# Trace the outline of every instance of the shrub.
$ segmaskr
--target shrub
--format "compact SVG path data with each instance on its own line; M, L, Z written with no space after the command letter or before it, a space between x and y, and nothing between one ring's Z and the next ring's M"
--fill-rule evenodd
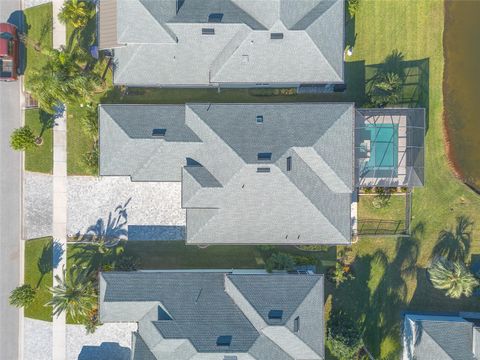
M380 74L374 81L372 89L370 93L370 99L373 106L379 107L383 107L389 104L392 105L397 104L400 100L400 94L402 86L402 82L400 77L397 73L388 72L390 73Z
M364 187L366 188L363 188L363 192L366 194L370 194L373 193L373 188L368 187Z
M328 245L301 245L296 247L299 249L305 251L328 251L329 247Z
M128 256L124 255L125 256L121 256L115 263L114 266L114 270L117 271L136 271L138 267L138 259L132 256Z
M337 311L332 313L327 325L327 345L332 353L340 360L348 360L355 359L363 345L362 335L356 323L351 318L347 316L341 311Z
M11 135L10 142L12 149L22 151L32 148L36 146L36 137L31 129L27 125L19 128L15 129Z
M354 18L360 6L360 0L348 0L348 12L351 18Z
M9 303L14 306L18 308L24 307L28 307L35 299L36 291L32 286L28 284L23 285L18 287L13 290L12 291L9 298Z
M276 253L272 254L270 258L266 261L266 269L268 272L272 272L274 270L291 270L295 267L295 262L294 258L290 255L285 253Z
M79 119L80 123L85 134L91 137L92 139L97 140L99 131L98 120L97 112L95 107L89 107L86 111L82 113Z
M372 201L372 206L377 209L385 208L385 207L389 205L390 198L389 196L379 195L375 195Z
M98 309L93 309L86 319L84 323L85 329L87 334L93 334L96 330L101 324L98 318Z
M84 164L92 170L92 171L97 172L98 167L99 155L99 151L98 147L97 142L95 142L91 150L83 155L83 160Z
M341 263L337 261L336 265L335 263L335 268L332 268L329 273L330 276L329 276L332 281L335 282L336 286L340 285L342 283L347 280L354 279L354 278L353 274L351 274L349 266L346 266Z

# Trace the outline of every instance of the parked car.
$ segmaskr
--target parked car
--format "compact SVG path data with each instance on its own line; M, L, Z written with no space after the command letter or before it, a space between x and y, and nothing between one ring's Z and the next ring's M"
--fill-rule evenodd
M14 25L7 23L0 23L0 81L13 81L17 80L19 59L19 42L17 29Z

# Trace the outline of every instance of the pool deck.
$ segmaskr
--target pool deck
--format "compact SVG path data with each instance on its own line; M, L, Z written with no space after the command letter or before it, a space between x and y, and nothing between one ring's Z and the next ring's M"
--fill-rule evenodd
M407 169L406 165L407 161L406 157L407 141L407 116L403 115L380 115L376 116L365 117L365 125L392 124L397 125L398 133L398 145L397 149L398 153L397 162L397 172L396 177L390 177L386 178L380 177L361 177L360 182L360 186L367 186L384 185L387 181L389 185L396 186L400 186L406 182L407 173Z

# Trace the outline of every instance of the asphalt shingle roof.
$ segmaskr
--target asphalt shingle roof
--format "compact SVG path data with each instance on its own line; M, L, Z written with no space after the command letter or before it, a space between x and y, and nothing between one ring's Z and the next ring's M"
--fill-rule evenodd
M204 85L230 83L280 83L287 84L310 83L343 83L344 17L344 0L264 0L257 2L250 0L186 0L179 2L175 0L117 0L117 41L121 46L115 49L114 83L119 84L146 86L171 85ZM213 35L202 35L202 29L207 26L215 30ZM209 22L211 14L221 14L221 22ZM269 33L283 33L283 39L272 40ZM103 31L112 31L102 26Z
M293 104L187 104L183 110L179 106L159 105L101 105L100 110L100 175L130 175L134 181L182 181L182 206L187 209L187 242L199 243L349 243L351 236L351 194L353 190L354 105L349 103L297 103ZM165 137L151 137L154 127L166 130ZM198 209L216 209L210 216L201 216ZM185 166L192 160L202 166ZM268 168L268 173L259 173L257 168ZM287 157L292 165L290 170L286 169ZM257 116L263 116L263 123L257 123ZM261 153L269 155L258 159Z
M305 276L294 278L289 275L275 275L275 281L272 281L272 276L245 275L243 274L232 274L227 276L261 316L268 325L285 325L300 304L318 281L318 278L314 276ZM273 310L279 310L283 312L281 319L269 318L269 313ZM295 282L289 281L295 279Z
M286 325L289 316L299 308L314 286L319 285L323 288L323 277L318 275L257 274L253 275L202 271L161 272L105 272L100 274L100 316L103 322L140 320L138 333L133 333L134 347L134 359L151 359L155 352L155 345L162 339L185 339L190 341L197 353L253 353L256 359L270 359L271 354L278 353L283 358L289 358L282 349L288 348L288 343L280 346L270 339L259 339L265 337L252 324L234 298L226 291L225 276L229 278L247 300L270 325ZM268 318L269 309L282 310L284 315L281 321L275 323ZM322 320L311 323L308 332L323 332ZM216 345L219 336L231 336L231 344L227 346ZM322 309L308 305L301 310L313 314L317 312L322 313ZM318 303L323 304L323 290L313 295ZM296 341L302 344L303 339L300 333ZM316 351L322 356L323 344Z
M460 317L444 316L416 315L406 315L406 324L411 324L414 328L415 339L409 340L408 344L413 348L413 358L420 360L471 360L476 359L473 353L473 324ZM408 334L410 329L406 329Z

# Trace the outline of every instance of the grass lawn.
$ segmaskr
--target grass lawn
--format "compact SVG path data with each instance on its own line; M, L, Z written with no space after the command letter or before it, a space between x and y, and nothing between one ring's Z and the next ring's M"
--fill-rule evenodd
M417 61L423 59L422 66L428 65L428 86L419 83L418 90L422 95L418 104L428 108L426 144L426 162L425 187L415 189L413 196L413 235L409 238L362 238L353 248L356 258L352 264L357 278L344 283L337 289L331 289L328 301L333 309L343 309L362 324L365 331L364 341L375 358L388 359L398 359L401 348L400 337L401 315L403 311L480 311L480 302L476 299L451 300L432 287L426 280L425 271L440 231L455 226L457 216L465 215L475 222L472 234L472 254L480 253L479 231L480 217L480 197L452 176L446 161L443 137L443 106L442 81L444 60L442 43L444 12L444 2L439 0L396 1L390 0L362 1L357 14L353 33L357 34L353 54L345 68L363 64L367 67L381 62L395 49L403 53L405 61ZM356 90L361 93L361 86Z
M274 248L265 248L257 246L210 246L204 249L191 245L187 245L182 241L127 241L125 247L125 254L137 258L141 269L246 269L265 268L265 261L270 255ZM293 256L304 257L312 257L317 266L317 270L321 272L335 263L336 255L336 250L333 246L327 251L311 252L303 251L292 246L279 246L274 249L280 252L284 252ZM99 258L90 255L91 245L87 244L68 244L67 266L74 264L94 264L98 266Z
M48 114L38 109L27 109L25 112L25 125L29 126L37 136L41 134L43 141L42 145L36 147L26 151L25 154L25 170L29 171L45 173L51 174L53 170L53 130L50 124L51 118Z
M372 219L391 220L399 221L400 220L405 220L405 204L406 200L404 195L392 195L389 200L388 205L382 208L375 208L372 203L375 197L374 195L361 195L359 198L358 211L358 215L359 221Z
M25 85L28 91L28 77L31 71L40 69L46 64L46 56L35 49L33 43L39 43L40 47L44 49L48 49L52 48L53 39L52 36L52 3L47 3L45 4L25 9L26 31L29 41L26 47L26 52Z
M35 300L29 307L25 308L25 316L31 318L47 321L52 321L52 308L43 305L51 299L51 295L47 288L52 285L53 280L52 269L52 262L53 254L51 237L44 238L29 240L25 241L25 268L24 283L29 284L33 287L38 289Z
M362 1L355 20L347 24L347 44L354 43L353 56L349 57L345 66L347 93L301 96L254 96L250 90L226 90L219 93L215 90L197 89L131 89L123 96L119 89L109 89L101 101L107 103L181 103L189 101L264 101L355 101L358 106L365 103L369 80L386 57L396 50L403 56L402 64L407 72L407 81L402 94L402 105L427 107L427 115L425 187L415 189L413 195L412 236L408 238L376 237L363 237L353 247L353 270L356 279L345 281L337 288L327 284L327 317L330 310L342 309L360 324L364 331L364 342L376 359L398 359L401 349L400 336L402 311L480 311L480 302L475 298L451 300L432 287L427 281L425 268L428 264L440 232L454 228L458 216L466 216L473 222L471 254L480 254L480 197L453 176L446 161L443 134L443 100L442 87L444 62L443 51L444 0L378 0ZM144 267L161 268L210 266L219 267L239 267L260 266L261 254L254 247L217 249L213 247L203 250L187 247L182 244L132 243L127 246L127 252L138 255ZM373 212L367 204L360 204L361 217ZM80 156L69 148L69 156ZM396 216L393 211L380 216ZM75 249L70 251L83 251L77 244Z

